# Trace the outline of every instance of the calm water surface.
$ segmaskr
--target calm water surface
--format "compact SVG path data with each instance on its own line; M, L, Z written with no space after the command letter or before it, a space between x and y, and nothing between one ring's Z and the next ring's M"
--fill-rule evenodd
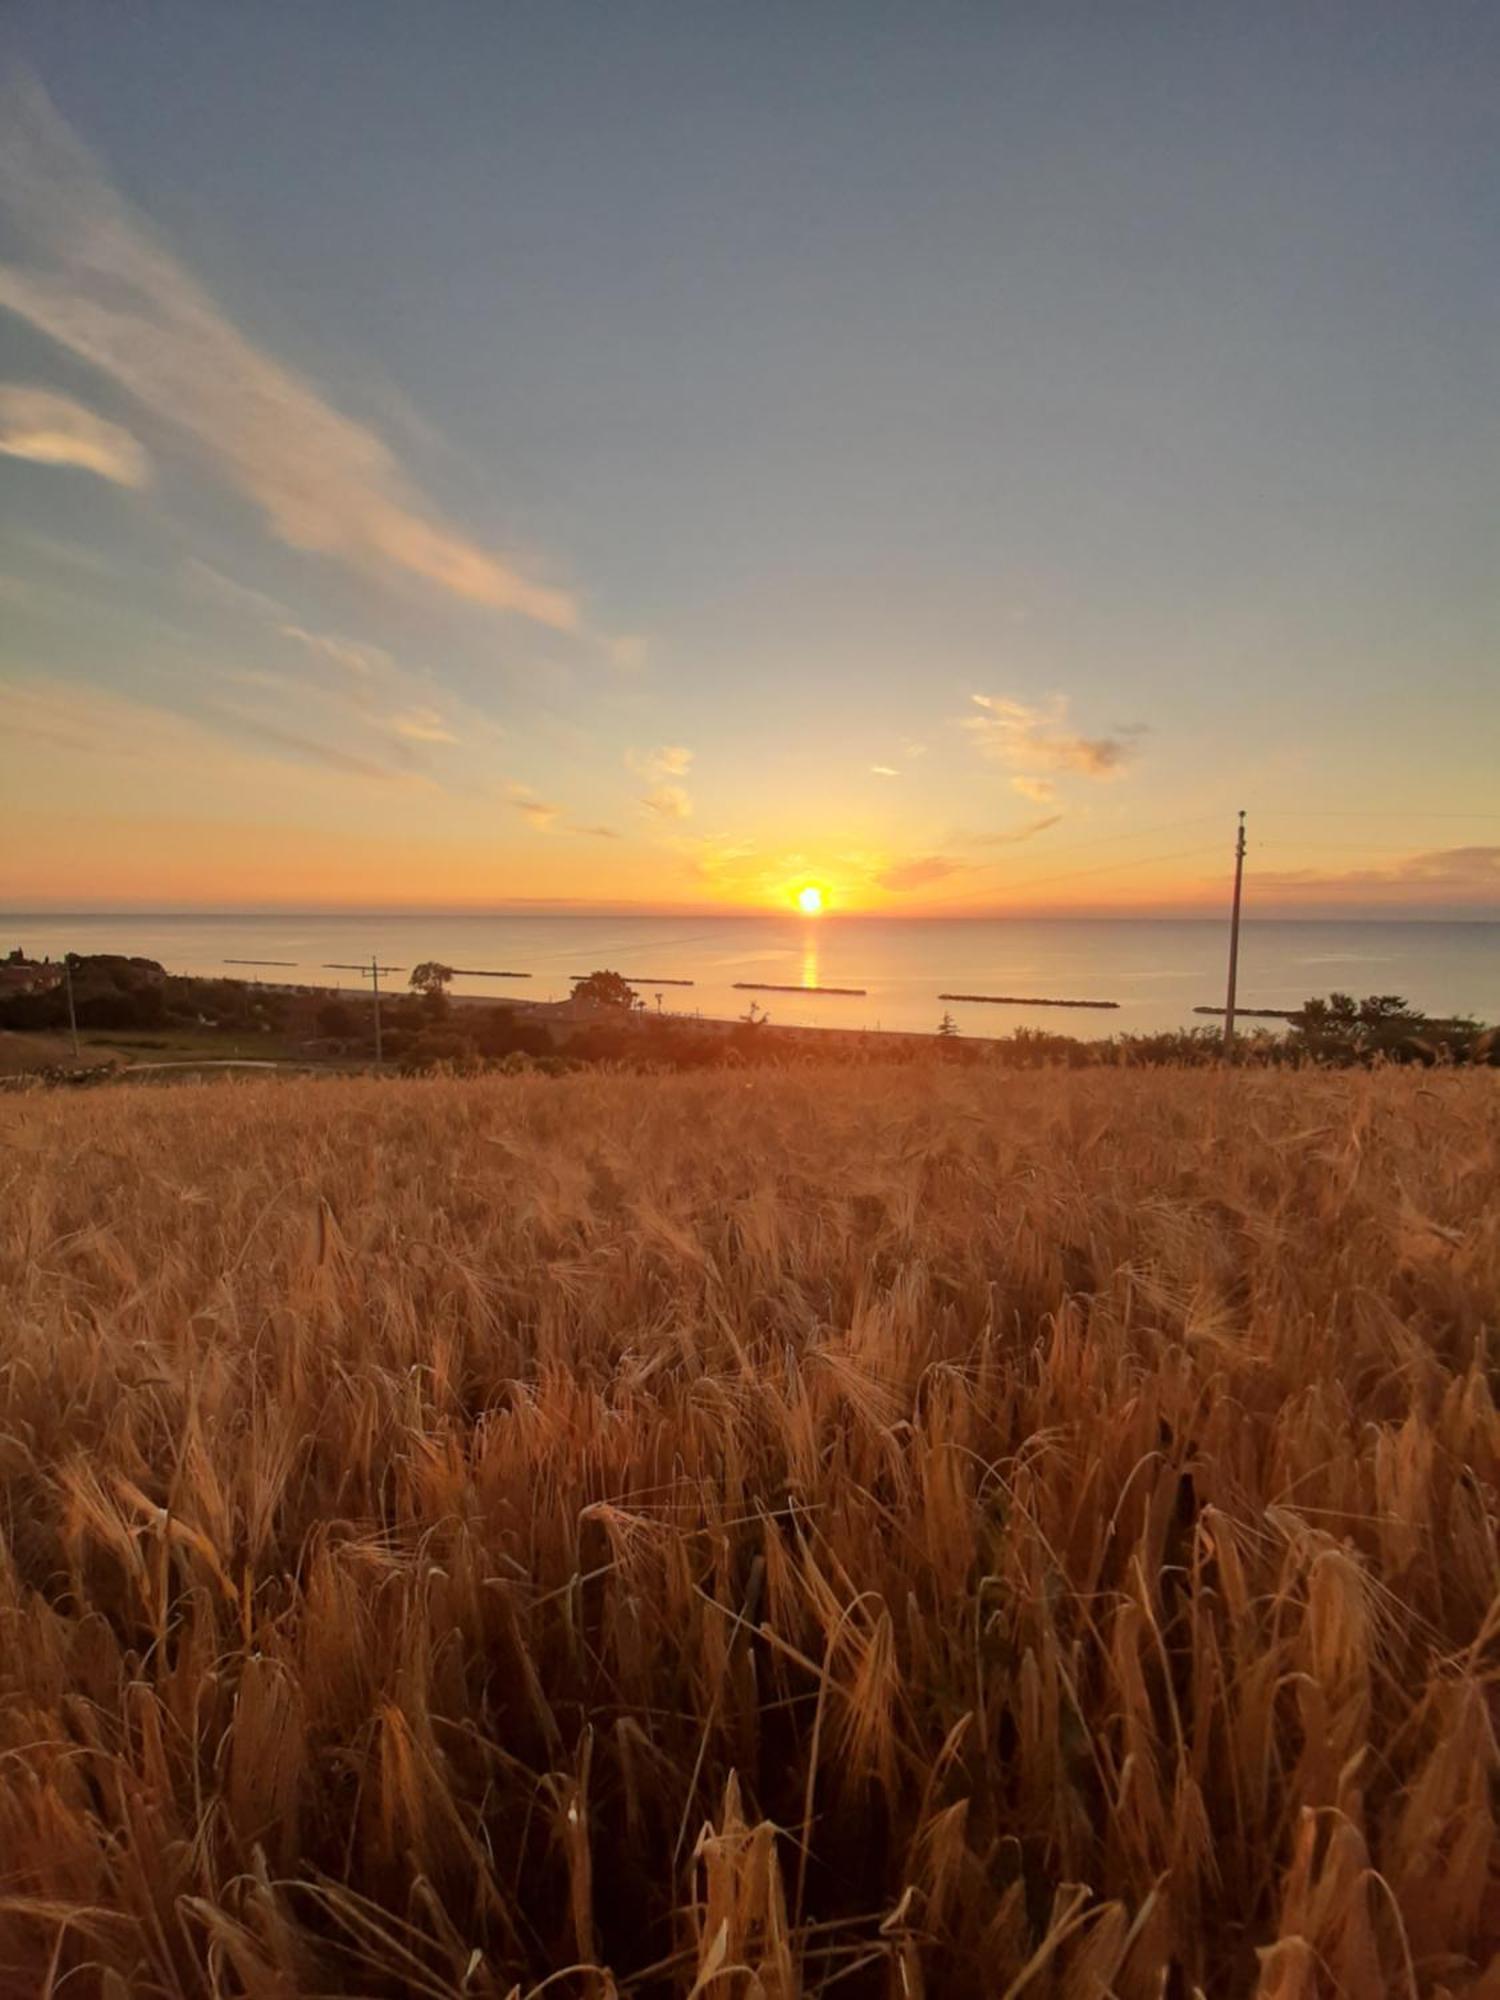
M608 966L640 981L647 1005L720 1017L742 1014L753 996L781 1023L933 1031L947 1004L965 1034L1003 1034L1022 1024L1089 1036L1202 1024L1193 1007L1223 1002L1226 926L1211 920L887 920L855 917L415 916L1 916L0 949L20 943L32 955L106 951L148 955L175 972L221 975L229 958L290 959L291 968L263 970L265 979L358 986L356 975L324 970L327 961L368 959L402 968L389 983L404 986L406 970L422 959L531 973L526 980L456 979L454 991L541 999L566 997L571 976ZM1289 1007L1320 991L1396 992L1433 1014L1464 1013L1500 1021L1500 922L1248 921L1243 930L1239 997L1242 1006ZM945 991L1117 1000L1118 1011L1094 1012L940 1002ZM864 987L863 998L735 991L741 981ZM652 984L668 977L694 980L690 989Z

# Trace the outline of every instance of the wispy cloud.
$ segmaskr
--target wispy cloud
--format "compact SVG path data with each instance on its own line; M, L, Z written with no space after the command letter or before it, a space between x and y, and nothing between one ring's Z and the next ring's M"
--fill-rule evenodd
M454 745L459 739L439 712L429 708L420 708L391 715L387 719L388 728L398 737L412 743L443 745Z
M100 688L21 675L0 681L0 704L6 717L6 741L38 744L87 758L188 771L198 777L208 770L223 774L225 782L249 783L252 765L313 764L338 775L386 784L417 782L417 773L380 762L380 758L282 726L230 703L209 705L200 714L190 715Z
M127 429L100 416L72 397L30 385L4 384L0 386L0 453L46 466L71 467L87 470L110 482L129 488L143 488L150 480L150 461L144 448Z
M643 809L658 819L683 820L691 817L693 810L691 798L683 785L665 781L683 776L688 772L694 760L694 750L679 744L666 744L645 752L630 749L625 752L625 765L635 775L648 781L652 788L639 800Z
M340 634L312 630L293 621L287 608L260 591L245 586L196 559L183 572L193 590L271 630L297 648L305 663L297 674L270 667L223 666L213 671L219 681L298 701L303 710L313 701L346 740L351 730L365 738L369 756L346 743L343 754L362 766L388 758L405 771L421 767L423 750L459 745L461 741L495 739L501 734L487 719L466 712L461 727L429 701L430 682L409 672L384 648ZM263 719L268 729L281 729L279 713Z
M238 709L208 710L209 716L236 733L286 752L295 759L314 763L336 773L382 782L410 782L416 774L408 770L397 769L339 743L331 743L288 729L257 714Z
M514 809L524 817L534 830L549 831L561 813L561 807L537 800L513 801Z
M878 886L891 892L904 892L923 887L961 872L965 866L963 862L947 856L935 854L916 858L888 866L874 878Z
M561 807L538 798L530 785L517 781L510 781L506 788L512 809L522 816L535 831L549 831L562 813Z
M1034 707L1007 697L976 694L971 699L981 713L964 718L963 725L985 757L1018 773L1024 784L1013 777L1013 786L1024 795L1043 802L1053 795L1043 774L1064 773L1099 779L1116 775L1132 754L1131 745L1121 735L1088 737L1074 732L1067 725L1068 704L1064 697L1056 697L1045 707Z
M662 819L681 820L691 817L693 809L691 798L683 787L671 784L663 784L656 787L642 798L641 803L647 811Z
M268 594L239 582L197 557L191 557L183 565L181 573L184 582L192 593L250 617L265 620L280 627L293 616L287 606Z
M618 829L605 825L588 825L570 824L567 830L574 834L609 840L619 840L622 836Z
M364 677L378 670L389 670L395 665L392 656L380 648L334 634L313 632L291 623L279 625L281 635L295 642L317 656L351 673Z
M1405 896L1418 900L1466 900L1500 898L1500 845L1470 845L1456 848L1415 852L1386 866L1335 870L1310 869L1275 871L1255 870L1256 894L1341 898L1356 901Z
M646 752L627 750L625 760L627 766L635 775L653 782L686 775L694 760L694 750L682 745L663 745Z
M1013 776L1010 781L1011 789L1019 795L1037 803L1050 803L1057 795L1057 787L1051 780L1033 776Z
M1028 822L1017 828L970 836L972 844L979 846L996 846L1018 844L1029 840L1059 824L1064 818L1063 813L1055 813Z
M441 590L567 631L579 626L578 608L566 592L534 581L448 524L407 477L382 438L334 410L312 387L253 344L118 193L33 79L20 77L6 89L0 108L0 209L27 250L28 262L0 262L0 303L116 382L162 423L188 435L229 481L261 508L274 535L293 547L332 556L368 573L404 570Z
M872 774L888 778L898 778L901 774L898 769L884 764L872 764L869 768Z

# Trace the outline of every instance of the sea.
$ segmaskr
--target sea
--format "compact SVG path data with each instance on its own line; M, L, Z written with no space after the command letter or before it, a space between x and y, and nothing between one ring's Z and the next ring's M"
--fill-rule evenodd
M1209 919L893 919L853 916L528 914L273 915L193 914L0 915L0 955L19 945L31 956L108 952L147 956L174 972L368 991L368 976L347 967L376 959L384 988L404 988L411 967L432 958L458 967L454 992L543 1001L567 997L573 979L600 968L624 973L653 1012L724 1019L746 1015L752 1001L776 1023L934 1033L946 1011L965 1035L1004 1035L1020 1025L1089 1037L1212 1024L1196 1007L1223 1007L1228 926ZM1431 1015L1500 1021L1500 921L1246 920L1241 930L1239 1006L1284 1009L1330 991L1398 994ZM981 1003L952 994L1117 1002L1106 1010Z

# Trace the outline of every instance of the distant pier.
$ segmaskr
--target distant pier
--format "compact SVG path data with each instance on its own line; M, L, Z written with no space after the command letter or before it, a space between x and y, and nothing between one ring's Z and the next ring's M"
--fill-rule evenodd
M941 1001L952 1002L1074 1009L1117 1010L1121 1003L1114 1000L1095 1000L967 993L941 993L937 996Z
M1236 1018L1271 1019L1291 1022L1299 1018L1301 1010L1289 1010L1266 1008L1252 1008L1236 1006ZM1224 1006L1194 1006L1192 1011L1197 1015L1224 1017L1226 1013Z
M757 991L795 994L840 996L847 997L866 997L868 989L826 985L806 985L740 981L733 983L733 990Z

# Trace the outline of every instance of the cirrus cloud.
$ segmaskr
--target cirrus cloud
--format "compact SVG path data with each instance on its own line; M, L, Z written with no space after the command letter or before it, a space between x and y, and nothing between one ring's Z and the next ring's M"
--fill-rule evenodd
M281 635L292 640L321 659L329 661L350 673L363 678L378 670L389 670L394 664L391 655L382 649L338 635L311 631L290 623L277 627Z
M84 469L114 484L137 489L149 483L150 463L145 449L127 429L101 417L70 396L30 385L4 384L0 386L0 453L41 465Z
M569 632L579 628L578 608L567 593L529 578L448 523L407 477L381 436L333 409L314 388L253 344L124 200L33 79L18 78L0 100L0 209L30 261L0 263L0 304L107 376L163 424L188 436L230 483L260 507L274 536L290 546L336 558L365 573L404 571L443 591Z

